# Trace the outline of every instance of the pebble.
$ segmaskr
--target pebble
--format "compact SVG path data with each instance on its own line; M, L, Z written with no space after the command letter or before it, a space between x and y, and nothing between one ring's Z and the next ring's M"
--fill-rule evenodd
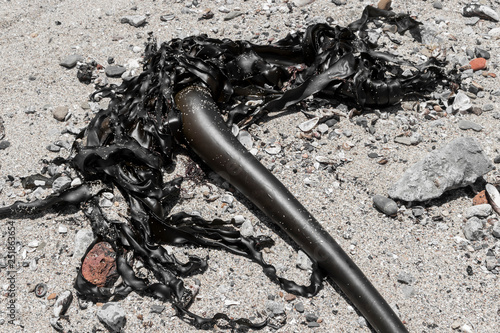
M379 9L388 10L390 9L392 2L392 0L380 0L377 5L377 6Z
M120 332L123 328L125 326L126 320L125 312L118 303L114 302L109 302L104 304L101 308L97 310L97 316L99 320L106 328L112 332Z
M472 241L480 239L484 234L483 231L483 224L481 220L476 217L472 217L464 224L463 228L463 232L466 239Z
M152 305L151 309L151 313L161 314L165 309L165 306L161 305L157 305L155 304L153 305Z
M58 295L56 301L54 305L53 311L54 317L58 318L59 317L65 314L65 313L69 307L73 299L73 296L71 291L67 290Z
M482 110L482 111L486 112L491 111L494 109L494 105L490 103L483 105Z
M125 16L121 18L120 22L123 24L130 24L130 25L135 27L139 27L147 23L147 18L146 16L138 15L134 15L132 16Z
M397 277L397 281L401 283L410 285L414 283L415 281L415 279L410 273L406 272L400 272Z
M240 225L244 223L245 221L245 217L242 215L235 215L233 218L235 224Z
M250 133L246 131L240 131L237 138L244 147L248 150L252 149L253 143L253 139Z
M70 55L68 56L59 63L59 65L65 67L69 69L74 67L76 66L78 62L84 62L84 58L80 55L76 54L72 55Z
M500 194L497 188L494 186L490 184L486 184L485 189L486 195L491 206L499 215L500 213Z
M497 220L494 225L492 229L492 235L495 237L500 238L500 221Z
M68 230L66 226L60 225L58 228L58 232L61 234L66 234Z
M500 27L495 28L491 29L488 33L489 36L494 38L496 39L500 38Z
M69 188L71 184L72 179L66 176L61 176L57 178L56 178L52 184L52 190L57 193L61 192Z
M485 259L485 265L487 269L488 270L490 271L496 268L497 264L498 266L499 264L495 256L489 256L487 255Z
M433 151L406 170L399 180L392 185L388 193L390 198L408 201L424 201L440 197L446 190L459 188L473 184L477 178L493 170L494 166L484 152L476 139L469 137L460 137L447 144L445 147Z
M472 108L472 105L470 99L463 91L459 91L456 95L452 105L452 109L455 111L463 112L467 111Z
M121 77L122 74L125 73L126 69L124 66L118 65L113 65L111 66L107 66L105 70L105 74L109 77L113 78L117 78Z
M466 218L470 218L474 216L479 217L488 217L492 212L492 208L490 204L480 204L482 205L477 205L467 208L465 215Z
M302 302L299 302L295 304L295 310L300 313L303 313L305 310L304 306Z
M6 149L10 146L10 142L6 140L1 140L0 143L0 150L2 150Z
M88 229L80 229L76 234L75 236L73 256L76 258L80 259L85 253L89 246L90 246L94 239L94 235L92 230Z
M234 11L230 13L225 16L223 20L226 21L228 21L240 16L244 14L243 12L239 11Z
M247 237L254 236L255 232L254 227L250 221L248 220L247 220L243 222L240 228L240 233L243 237Z
M433 6L434 8L438 9L442 9L443 7L443 5L441 1L434 1Z
M386 215L388 216L392 216L396 215L398 211L398 207L396 202L389 198L379 195L375 195L373 198L373 202L376 208Z
M476 47L474 51L475 56L478 58L490 59L490 55L491 56L489 52L483 49L479 48Z
M298 7L302 7L310 4L316 0L293 0L293 3Z
M477 132L481 131L483 128L482 126L473 122L466 120L460 120L458 124L459 128L463 130L467 130L471 129Z
M476 194L473 199L473 205L477 205L486 204L488 203L488 201L486 197L486 193L485 190L483 190Z
M318 123L319 121L319 117L315 117L302 123L298 125L299 129L304 132L308 132L312 130Z
M264 149L267 153L271 155L275 155L281 152L281 147L279 146L273 146L271 147L267 147Z
M59 106L54 109L53 109L52 113L54 118L59 121L63 121L65 120L67 115L68 115L69 109L68 107L64 106Z
M96 243L93 247L87 254L83 261L81 270L84 278L89 282L98 287L103 287L111 285L119 277L116 268L116 261L115 263L116 253L110 244L104 241Z
M476 59L472 59L469 63L471 67L472 70L475 71L485 69L487 65L486 59L484 58L474 58Z
M324 134L328 131L329 127L326 123L323 123L317 126L317 130L322 134Z
M283 304L273 301L268 301L266 305L267 310L271 312L275 315L280 315L285 313L285 309Z
M301 269L304 270L312 270L312 263L310 259L303 251L299 250L296 262L296 266Z

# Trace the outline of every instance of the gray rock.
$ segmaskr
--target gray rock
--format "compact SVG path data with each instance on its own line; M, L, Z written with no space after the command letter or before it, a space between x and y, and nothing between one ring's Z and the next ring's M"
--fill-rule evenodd
M245 220L247 221L243 222L240 228L240 234L245 237L249 237L254 235L256 233L252 224L249 220Z
M233 217L235 225L240 225L244 223L246 219L245 218L244 216L240 215L236 215Z
M463 228L463 232L465 236L465 238L472 241L477 240L483 236L484 235L483 230L483 223L479 218L475 217L471 217L465 224Z
M151 308L151 312L154 313L160 314L164 311L165 307L166 306L160 305L156 305L155 303Z
M483 128L482 126L473 122L466 120L460 120L460 122L458 124L459 128L463 130L467 130L471 129L477 132L481 131Z
M304 306L302 302L299 302L295 304L295 310L300 313L303 313L305 310Z
M391 199L380 195L375 195L373 198L373 202L376 208L386 215L391 216L397 214L398 208L397 203Z
M147 18L146 16L138 15L134 15L130 16L126 16L122 17L120 22L123 24L125 24L127 23L135 27L139 27L145 24L147 20Z
M228 21L240 16L244 14L243 12L239 11L234 11L228 14L224 17L224 21Z
M70 187L72 179L66 176L61 176L54 180L54 181L52 185L52 190L57 193L60 192L61 192Z
M406 272L401 272L397 277L397 281L401 283L410 285L414 283L415 279L410 273Z
M472 108L472 105L470 99L463 91L459 91L456 95L452 105L453 110L456 111L463 112L467 111Z
M488 157L484 153L477 140L473 138L466 137L462 137L454 140L444 147L429 154L424 158L406 170L402 177L389 189L389 196L392 198L407 201L423 201L440 197L446 191L453 189L459 188L473 184L477 178L485 174L494 168Z
M83 62L84 60L84 59L81 55L75 54L73 55L67 56L65 59L60 62L60 65L67 68L71 68L75 67L78 62Z
M6 149L10 146L10 142L6 140L1 140L0 143L0 150L2 150Z
M112 65L114 66L110 66L106 67L105 72L105 74L109 77L116 78L121 76L126 70L127 69L123 66L119 65Z
M114 302L110 302L103 305L97 312L97 316L99 320L106 328L112 332L120 332L126 323L125 311L121 307L118 303Z
M238 135L238 139L243 146L248 150L252 149L253 144L253 140L251 135L249 132L245 131L240 131Z
M312 270L312 263L310 259L303 251L299 250L298 253L296 264L297 267L304 270Z
M54 118L59 121L64 121L69 111L68 107L64 106L58 106L60 107L56 107L52 112Z
M271 155L275 155L281 152L281 147L279 146L269 146L265 148L265 150L266 152Z
M492 229L492 235L495 237L500 238L500 221L496 221Z
M434 1L433 6L434 8L438 9L442 9L443 7L443 5L441 1Z
M77 232L77 233L75 237L75 243L73 255L76 258L80 259L84 255L86 251L93 241L94 239L94 235L91 229L82 229Z
M275 315L280 315L285 313L285 309L283 304L273 301L268 301L266 305L266 308Z
M486 112L491 111L494 109L494 104L488 103L489 104L484 104L482 108L482 111Z
M67 290L58 295L58 296L54 305L53 311L54 317L58 318L62 315L64 315L67 310L72 302L73 296L71 291Z
M492 212L492 208L490 204L479 204L481 205L477 205L467 208L467 209L465 213L465 217L468 219L474 216L479 217L488 217Z

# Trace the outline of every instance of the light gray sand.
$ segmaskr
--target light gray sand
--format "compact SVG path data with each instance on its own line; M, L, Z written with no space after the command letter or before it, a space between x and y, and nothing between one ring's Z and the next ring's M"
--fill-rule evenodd
M493 117L500 109L498 98L489 94L500 88L499 79L475 74L474 79L485 88L484 97L473 100L474 105L494 104L494 110L478 116L473 114L444 117L442 126L435 127L417 111L401 111L397 114L416 119L415 127L424 139L418 146L404 146L393 142L393 138L404 131L393 113L376 124L376 135L387 135L388 143L377 141L364 128L345 118L338 124L341 131L351 131L352 136L329 140L324 136L305 162L296 159L305 141L296 137L300 131L296 126L307 119L303 114L288 114L265 122L254 134L264 141L276 138L284 148L280 156L270 156L259 147L265 166L275 165L273 172L287 186L349 253L390 304L395 304L410 332L449 332L458 327L471 332L498 332L500 323L500 284L498 275L485 270L484 263L486 252L500 242L492 236L462 248L455 237L463 237L464 210L472 205L471 190L458 190L427 206L427 217L442 216L444 220L421 225L400 210L397 218L385 217L373 208L371 199L374 194L386 195L389 187L408 166L422 158L433 146L441 147L456 137L468 135L477 138L491 160L500 153L499 120ZM18 179L40 171L43 159L50 160L67 152L51 153L45 147L58 140L72 141L74 136L59 134L68 125L85 126L83 107L94 87L77 82L76 69L67 70L58 65L67 55L76 53L105 65L110 55L121 65L142 55L131 50L133 46L143 47L148 32L152 31L160 41L201 33L219 38L250 39L257 33L270 33L254 42L283 38L291 30L302 28L315 19L323 20L329 15L342 27L358 18L368 1L357 1L341 6L322 0L288 13L279 9L287 6L281 1L200 1L186 13L185 2L159 1L3 1L0 10L0 112L10 147L0 151L1 206L24 198L23 187L5 184L8 174ZM283 299L283 292L263 275L259 266L245 259L214 250L193 251L210 257L207 273L196 277L201 281L200 293L191 310L209 316L221 310L235 317L254 317L265 311L271 299L285 307L288 323L278 332L369 332L360 317L328 282L318 295L310 299L298 297L289 303ZM49 322L54 301L36 297L31 291L37 283L46 282L49 294L72 290L80 258L72 257L75 232L90 226L81 213L58 215L52 212L32 219L15 220L15 238L22 245L16 257L20 263L38 258L36 271L26 267L16 273L16 325L9 324L7 292L0 297L0 332L52 332ZM500 24L485 20L469 27L460 13L465 1L443 1L444 9L434 9L432 1L393 1L395 12L411 12L422 22L435 22L440 16L444 21L434 28L447 38L442 45L449 53L464 56L466 47L473 48L480 40L482 49L490 50L489 71L498 74L499 54L498 40L481 37ZM161 315L150 313L151 305L162 303L133 293L120 303L127 314L126 332L192 332L196 330L178 319L169 305ZM282 275L306 283L308 273L295 268L296 252L255 208L247 209L249 203L236 194L235 211L251 220L258 232L273 236L277 244L266 255L267 260L278 267ZM203 189L186 182L184 196L194 198L184 201L178 210L200 211L204 217L231 218L234 214L225 213L221 199L208 203L203 198ZM60 320L66 331L87 332L105 329L96 318L97 305L81 311L75 298L68 311L68 321ZM313 166L315 156L330 154L342 153L352 161L331 173ZM408 56L413 48L420 50L412 59L426 52L425 47L407 37L395 36L405 42L393 52ZM138 28L120 22L121 16L149 14L147 26ZM51 107L68 106L73 116L66 122L58 122L52 117ZM389 161L385 166L366 156L373 151L364 144L373 142ZM462 131L456 126L460 117L484 126L481 132ZM218 10L222 5L232 11L238 8L246 14L229 21L223 21L224 14ZM319 328L309 329L305 323L306 313L315 313L321 320ZM6 254L7 220L2 220L0 254ZM410 287L399 282L396 277L404 272L411 274L415 280ZM213 19L197 21L207 7L216 14ZM500 182L499 171L492 171L485 177L490 183ZM4 268L0 272L0 286L8 288L7 273ZM35 240L46 245L31 252L28 243ZM160 15L175 14L175 20L161 22ZM304 303L305 313L300 313L292 308L299 302ZM267 17L263 8L267 6L279 8ZM67 235L57 232L60 225L68 227ZM482 1L496 9L499 1ZM341 147L351 142L355 147L346 151ZM213 188L213 192L224 195L224 190ZM473 276L467 274L467 265L472 267ZM225 306L225 301L235 301L235 305ZM287 139L280 138L279 133L287 133ZM178 248L176 252L183 254L186 249Z

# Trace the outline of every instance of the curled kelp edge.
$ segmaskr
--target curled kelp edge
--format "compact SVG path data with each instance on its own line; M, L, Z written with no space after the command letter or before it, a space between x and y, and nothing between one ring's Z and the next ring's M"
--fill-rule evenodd
M177 201L181 179L163 182L162 171L172 163L172 152L184 141L179 130L182 125L173 97L185 87L196 84L206 86L231 125L234 121L246 127L267 112L279 111L312 95L332 97L365 106L383 107L397 103L409 94L429 92L450 79L442 68L444 64L432 58L428 62L418 65L376 50L374 45L368 42L365 32L367 22L376 17L397 24L399 32L418 31L418 23L408 16L366 7L361 18L346 28L318 24L308 27L304 33L292 34L272 45L255 45L245 41L219 40L203 35L174 40L158 45L153 38L146 46L143 72L136 77L97 91L91 98L110 98L108 108L98 112L81 135L77 137L72 154L65 162L77 171L85 181L84 185L50 196L46 199L28 203L16 202L12 206L0 208L0 217L5 218L20 213L40 213L52 206L85 203L83 208L97 237L108 240L118 252L117 261L124 285L113 292L120 297L133 290L162 299L172 299L180 314L184 314L197 326L209 326L217 322L216 318L201 319L187 310L191 299L189 292L183 285L182 277L202 271L206 265L205 259L192 257L187 264L181 264L164 250L161 244L192 245L225 249L233 253L247 256L263 266L265 274L287 291L304 296L314 295L321 286L322 275L315 268L308 288L276 276L274 267L265 264L258 249L269 240L244 237L221 221L208 221L186 214L170 214L170 203ZM131 214L126 223L108 220L100 211L94 194L86 184L97 179L116 187L128 202ZM136 277L130 264L123 255L127 251L143 261L159 282L151 284ZM105 300L112 296L108 290L97 289L81 280L80 271L75 287L87 298ZM402 79L402 66L413 67L414 75ZM247 102L262 98L262 103L253 105Z

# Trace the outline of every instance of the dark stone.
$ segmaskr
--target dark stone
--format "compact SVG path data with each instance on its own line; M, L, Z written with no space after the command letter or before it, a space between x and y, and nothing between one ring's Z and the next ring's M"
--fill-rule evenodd
M127 69L123 66L119 65L112 65L114 66L110 66L106 67L105 72L105 73L108 77L117 78L121 77L121 76L126 70Z

